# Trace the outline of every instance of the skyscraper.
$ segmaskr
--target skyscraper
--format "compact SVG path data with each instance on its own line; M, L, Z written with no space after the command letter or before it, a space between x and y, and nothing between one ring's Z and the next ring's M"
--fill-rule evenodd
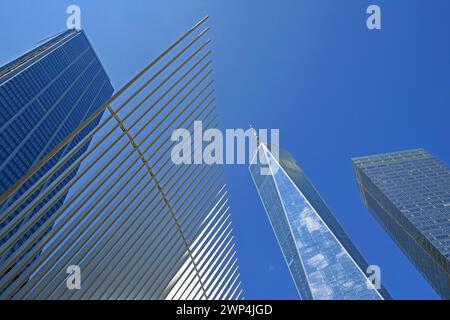
M171 140L172 131L182 128L193 134L194 122L201 121L205 129L217 127L217 119L213 83L210 78L212 61L205 18L185 33L166 50L155 58L67 136L63 142L51 149L43 160L30 168L26 177L0 197L0 204L20 186L29 185L29 192L6 207L4 215L8 216L20 208L20 215L27 215L32 209L36 211L34 216L0 247L0 255L10 248L15 240L24 233L64 196L64 202L32 235L32 239L44 237L34 248L29 239L0 266L0 298L9 299L243 299L227 189L220 165L176 165L171 158L171 150L178 142ZM81 281L79 289L72 289L66 284L69 279L68 266L80 271ZM104 113L101 121L81 139L75 143L69 142L93 124L96 116ZM203 137L193 137L192 142L186 142L192 153L199 151ZM37 181L27 179L44 167L49 170ZM49 162L62 150L66 150L66 154L55 162ZM78 168L76 175L66 184L60 183L73 174L74 168ZM76 155L91 141L89 148L79 156ZM38 195L33 200L27 200L38 191ZM28 268L23 268L34 259L34 263ZM56 172L57 177L48 183ZM46 233L48 225L54 226Z
M363 299L383 299L390 297L382 285L378 291L366 275L368 265L344 231L313 186L289 153L281 149L278 162L264 144L260 144L259 148L260 160L250 165L250 171L279 244L301 299L337 300L348 299L352 300ZM271 174L263 175L261 170L268 164Z
M4 194L7 190L27 174L28 170L38 163L58 144L81 123L87 119L106 101L111 97L113 89L106 73L83 31L68 30L38 45L32 50L0 68L0 194ZM69 147L60 151L31 177L28 183L22 185L0 205L0 245L4 244L25 224L33 217L37 210L31 210L26 216L18 213L40 193L36 191L27 201L11 214L6 215L5 211L7 207L27 192L31 184L37 181L68 152ZM64 202L65 194L22 236L15 241L8 251L0 255L0 265L26 241ZM102 115L98 114L88 127L71 140L71 144L75 144L97 125ZM76 173L76 169L60 185L61 188L70 181ZM78 158L87 149L88 144L76 154ZM57 172L46 183L50 183L58 176ZM33 244L38 243L38 238Z
M366 206L415 266L444 299L450 299L450 168L424 149L405 151L362 157L352 159L357 182L362 199Z

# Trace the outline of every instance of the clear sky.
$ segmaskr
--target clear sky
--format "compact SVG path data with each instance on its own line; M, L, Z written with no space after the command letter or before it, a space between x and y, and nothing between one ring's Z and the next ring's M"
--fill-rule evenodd
M82 25L105 67L116 89L121 86L198 20L209 14L214 58L214 77L222 128L280 128L281 147L288 150L296 159L369 263L381 266L383 283L395 299L437 299L437 295L363 206L357 190L351 164L351 157L423 147L450 165L450 89L450 42L450 2L445 0L340 0L250 1L234 0L171 1L167 0L72 0L12 1L0 0L0 62L5 62L44 39L65 29L67 5L78 4L82 11ZM245 298L295 299L297 294L246 166L226 166ZM382 11L382 30L370 31L366 28L366 8L371 4L378 4Z

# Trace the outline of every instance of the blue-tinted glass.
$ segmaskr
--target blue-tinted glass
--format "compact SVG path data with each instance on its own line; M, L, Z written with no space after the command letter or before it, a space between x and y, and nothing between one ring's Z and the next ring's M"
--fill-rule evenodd
M422 273L441 296L446 299L450 299L450 168L428 152L422 149L413 150L358 158L352 159L360 192L364 203L402 249L412 262Z
M291 173L297 171L297 182L300 175L306 181L300 170L293 159L282 152L280 162L285 165L281 166L274 158L264 145L260 146L264 151L265 163L270 163L271 175L261 175L261 163L249 166L268 215L300 295L304 299L383 299L382 294L368 281L364 267L357 263L340 238L345 237L347 245L350 241L339 226L331 226L326 223L336 222L330 217L331 213L327 208L325 213L324 206L317 205L323 201L309 182L297 185L285 170ZM334 230L338 230L340 234L335 234ZM303 187L308 190L303 194ZM327 222L322 216L327 215ZM352 251L357 250L352 246ZM363 259L359 255L357 259Z
M70 30L63 33L39 46L35 49L0 68L0 193L4 193L22 177L51 150L90 116L106 101L111 97L113 90L107 75L83 31ZM48 209L35 225L27 227L30 231L20 238L8 252L0 258L0 263L6 260L27 240L38 242L45 234L38 239L32 240L33 230L44 224L51 215L55 213L64 202L65 194L53 204L43 201L25 217L16 215L40 195L36 192L16 210L14 214L4 217L0 223L0 230L7 227L11 229L4 237L0 238L0 245L4 244L21 226L25 227L30 218L44 206L48 204ZM7 200L0 206L0 214L22 195L67 153L70 148L65 148L58 153ZM71 145L80 141L99 123L102 113L72 140ZM49 179L41 189L54 181L64 169L72 163L86 151L88 143L68 163ZM77 167L46 198L50 199L76 176Z

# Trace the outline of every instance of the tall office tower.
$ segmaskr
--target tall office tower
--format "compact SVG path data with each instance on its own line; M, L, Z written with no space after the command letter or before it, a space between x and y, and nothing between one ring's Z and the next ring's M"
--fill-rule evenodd
M259 146L259 160L250 166L250 171L264 206L301 299L336 300L350 299L348 300L388 299L389 295L382 286L378 291L366 275L368 265L351 241L308 179L288 152L280 150L279 162L262 142ZM270 168L269 174L264 174L264 168Z
M357 182L363 202L366 206L415 266L444 299L450 299L450 168L438 159L423 149L412 150L357 158L352 159Z
M105 72L86 36L82 31L69 30L37 46L32 50L0 68L0 194L4 193L26 175L29 170L45 157L47 153L51 150L84 121L90 117L103 103L111 97L113 89ZM38 212L37 207L26 214L21 213L22 209L40 193L37 192L19 207L9 214L6 213L6 208L25 194L32 184L39 180L61 158L68 153L69 148L64 148L31 177L28 182L20 185L0 206L0 246L4 245ZM30 239L31 235L53 215L64 202L65 194L43 215L34 221L28 230L15 238L9 247L0 254L0 266L20 247ZM70 143L74 145L96 126L100 119L100 113L85 130L77 135ZM74 177L76 170L60 184L61 188ZM87 143L73 159L84 153L88 145ZM54 174L46 183L51 183L58 175ZM36 238L30 247L40 241ZM44 234L50 230L50 225Z
M192 28L128 82L79 126L60 144L54 147L43 161L33 166L27 175L32 175L43 167L49 168L39 181L24 180L10 188L0 198L0 203L22 185L28 184L28 193L9 205L3 214L8 216L24 203L21 215L36 209L36 214L0 247L0 255L7 250L66 193L64 203L30 236L34 239L42 236L49 225L54 226L34 248L28 240L0 266L0 275L11 269L0 281L0 298L7 299L238 299L242 297L228 196L220 165L177 165L170 155L176 146L183 146L187 157L200 151L202 138L194 135L194 122L201 120L204 130L217 126L211 76L211 52L207 38L208 28L203 28L206 18ZM90 126L94 117L105 112L99 124L76 143L70 144L71 139ZM184 128L185 141L172 141L172 131ZM72 173L77 166L77 174L64 186L59 183ZM65 155L57 160L56 164L47 165L61 150L65 150ZM75 156L91 138L90 148L80 156ZM26 201L37 189L41 193L30 202ZM52 183L47 182L55 171L60 173ZM35 263L26 269L22 269L34 258Z

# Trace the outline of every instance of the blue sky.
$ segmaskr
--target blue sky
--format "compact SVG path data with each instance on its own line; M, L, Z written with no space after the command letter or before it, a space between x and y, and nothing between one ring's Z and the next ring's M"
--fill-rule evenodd
M214 61L214 77L222 128L280 128L281 143L296 159L369 263L380 265L384 284L395 299L434 299L439 298L364 207L359 197L350 161L350 157L423 147L450 165L449 137L450 67L449 20L450 2L446 0L397 0L367 0L227 1L82 0L62 1L0 0L0 61L4 62L29 48L42 39L64 30L67 16L66 9L69 4L78 4L82 11L82 24L116 88L122 85L198 20L209 14ZM239 254L241 275L246 298L296 299L297 294L246 166L226 166ZM366 27L366 8L371 4L378 4L382 11L382 31L369 31Z

